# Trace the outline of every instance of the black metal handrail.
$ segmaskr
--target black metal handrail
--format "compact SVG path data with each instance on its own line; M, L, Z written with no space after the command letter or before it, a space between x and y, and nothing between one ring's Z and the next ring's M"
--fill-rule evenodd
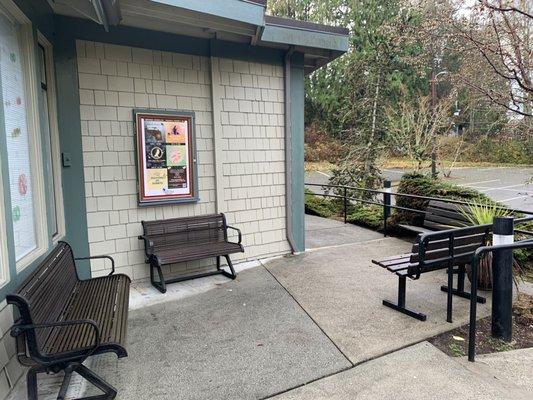
M393 193L392 191L373 189L361 188L344 185L305 183L306 186L312 186L326 188L333 188L342 189L343 195L324 193L305 193L309 195L335 198L343 200L343 213L344 223L347 223L348 203L352 201L368 204L376 205L384 207L383 220L383 234L387 237L387 220L390 215L390 210L395 209L425 215L429 213L425 210L422 210L394 205L390 203L390 195L411 198L421 199L430 201L433 200L447 203L465 205L470 205L473 203L464 201L446 198L416 195L401 193ZM368 200L346 195L349 190L357 190L377 194L383 194L385 202L380 201ZM497 206L497 208L504 209L514 214L525 214L530 216L515 219L515 224L531 221L533 221L533 212L507 208L504 206ZM519 229L518 233L527 234L532 235L533 233Z
M312 183L305 183L305 186L311 186L329 188L340 188L348 190L355 190L378 194L388 194L395 196L426 200L430 200L441 201L454 204L467 205L471 205L471 202L441 197L425 196L403 193L384 191L386 190L363 188L345 185L320 184ZM533 211L529 211L509 208L504 206L498 206L495 208L501 208L513 213L520 214L533 215ZM413 209L406 209L409 211L426 213L425 211ZM336 195L314 193L315 195L319 195L332 197ZM351 198L355 200L365 202L370 202L368 201L363 201L357 198ZM374 202L371 204L384 204ZM338 197L343 198L344 196L337 195Z
M479 262L483 255L489 252L504 250L513 250L527 248L533 248L533 238L509 244L486 246L479 247L475 252L471 264L472 272L471 285L470 308L469 336L468 349L468 359L471 363L475 361L475 349L476 329L477 317L476 319L477 309L477 304L476 300L477 296L477 282Z

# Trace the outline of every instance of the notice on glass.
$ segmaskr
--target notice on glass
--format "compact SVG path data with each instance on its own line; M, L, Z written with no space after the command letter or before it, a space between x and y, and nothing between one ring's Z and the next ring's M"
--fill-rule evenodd
M193 116L188 113L183 115L177 114L162 114L136 113L137 135L137 149L139 176L139 204L159 203L187 199L195 199L195 190L193 176L192 141Z

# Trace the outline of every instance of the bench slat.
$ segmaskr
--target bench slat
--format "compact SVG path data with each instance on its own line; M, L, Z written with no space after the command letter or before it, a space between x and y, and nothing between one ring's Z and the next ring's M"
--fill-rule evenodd
M6 298L9 304L13 304L18 307L21 317L20 324L27 325L90 319L96 323L101 333L101 344L92 354L113 351L120 357L127 355L125 347L127 315L130 279L125 275L120 274L81 281L78 277L73 254L69 244L60 242L28 278L20 285L16 292L9 294ZM72 325L26 331L25 339L28 343L29 356L34 358L44 356L59 360L64 352L75 351L80 360L84 360L83 350L93 346L95 338L93 328L87 324Z

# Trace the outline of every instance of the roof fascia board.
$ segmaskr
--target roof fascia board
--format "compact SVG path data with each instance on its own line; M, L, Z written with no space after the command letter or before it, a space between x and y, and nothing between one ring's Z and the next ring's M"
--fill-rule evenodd
M214 1L208 0L150 0L153 2L181 8L197 12L237 21L259 26L265 25L264 19L265 13L265 6L259 3L243 0L218 0Z
M261 41L264 42L279 43L288 45L299 46L310 48L316 48L344 52L348 51L348 36L333 33L321 32L296 28L269 25L267 24L264 29L262 34Z

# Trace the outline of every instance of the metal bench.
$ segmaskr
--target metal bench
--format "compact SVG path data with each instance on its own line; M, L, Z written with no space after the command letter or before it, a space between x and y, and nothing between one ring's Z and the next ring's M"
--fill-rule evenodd
M105 393L91 399L114 399L117 393L115 389L81 363L92 355L113 352L120 358L128 355L125 347L126 339L130 280L125 274L114 274L114 260L108 256L101 256L74 258L71 247L66 242L59 242L55 248L28 278L21 284L17 290L6 297L7 302L17 307L20 317L11 330L11 335L16 338L18 360L24 365L30 367L27 373L28 400L37 400L37 373L65 371L65 375L57 399L64 399L73 372L78 373ZM107 276L84 280L79 279L76 268L75 259L110 259L112 268L111 273Z
M242 235L239 229L227 225L225 215L221 213L200 216L150 221L142 221L143 235L139 236L139 240L144 240L145 246L146 261L150 266L150 277L152 285L162 292L166 293L166 284L213 275L220 274L232 279L237 278L229 254L244 252L242 244ZM165 265L202 259L216 257L216 270L208 272L181 277L165 279L161 267ZM228 241L228 228L236 231L238 235L238 243ZM222 255L226 259L230 272L228 272L221 267L221 259ZM155 280L155 271L158 275L158 280Z
M430 200L424 214L423 227L405 224L398 224L398 226L409 231L420 233L425 233L429 232L447 230L451 228L462 227L471 225L470 221L464 215L465 210L468 210L468 207L460 204L450 203L434 200Z
M398 299L396 303L383 299L383 305L425 322L426 315L406 308L406 277L415 280L420 278L421 274L437 270L447 269L448 277L448 285L440 288L448 294L447 301L447 321L452 322L452 295L470 299L470 294L465 289L466 264L470 262L477 248L486 245L491 229L491 225L484 225L453 229L437 232L419 234L410 253L394 256L380 260L371 260L374 264L378 265L397 275L399 279L398 294ZM458 274L457 288L453 288L453 274ZM486 299L478 296L477 301L484 304Z

